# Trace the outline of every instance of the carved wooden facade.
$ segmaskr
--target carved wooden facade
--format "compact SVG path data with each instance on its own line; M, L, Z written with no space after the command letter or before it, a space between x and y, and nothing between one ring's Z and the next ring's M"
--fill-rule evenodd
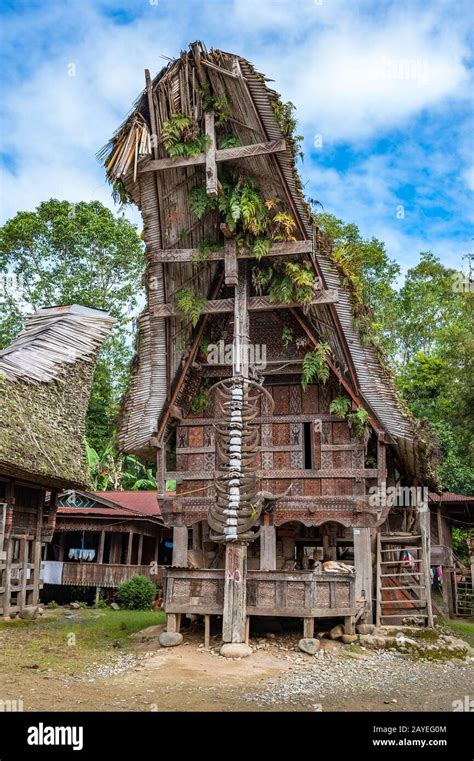
M389 507L371 499L371 491L397 483L420 483L428 470L413 424L397 400L392 381L372 344L363 341L354 322L353 299L331 257L331 242L316 228L295 166L296 146L280 117L285 105L246 59L194 43L153 80L146 71L146 87L135 108L103 152L110 181L119 181L143 213L147 268L147 305L140 319L138 348L130 389L124 404L120 438L122 450L157 458L158 495L164 522L174 530L173 566L186 570L169 571L166 598L169 629L177 631L181 612L223 613L223 641L243 643L246 611L266 608L248 601L268 593L267 611L285 616L287 593L304 596L294 608L303 619L313 619L318 606L308 604L323 588L337 588L317 576L318 563L346 561L356 572L346 571L349 606L337 604L337 594L329 594L325 609L348 618L347 627L352 630L356 616L372 617L373 577L372 558L378 528L386 521ZM224 170L227 165L238 188L249 177L270 205L281 204L294 230L285 240L270 240L264 257L269 267L298 263L314 276L312 295L304 304L290 297L284 303L264 292L256 275L253 249L222 219L216 206L196 219L189 192L201 188L210 199L224 195ZM169 157L160 134L175 114L184 114L195 132L206 136L205 148L198 155ZM301 386L304 355L325 344L328 379ZM175 297L179 289L191 287L203 300L198 319L192 321L177 308ZM260 405L247 431L244 417L251 382L261 386ZM219 108L226 103L226 133L238 146L226 149L220 146ZM359 410L365 411L368 429L357 434L346 418ZM332 400L346 396L348 415L340 417L330 410ZM295 571L313 573L311 592L304 593L307 580L282 577ZM216 510L226 524L219 536L209 528ZM227 407L218 406L216 386L229 392ZM255 351L241 362L240 347ZM175 494L167 493L165 483L176 481ZM229 362L225 356L229 343L235 350ZM257 570L274 576L249 578ZM228 433L224 453L218 439ZM258 494L247 487L256 478ZM246 529L253 519L254 536ZM244 446L252 441L252 457ZM244 541L238 539L245 523Z

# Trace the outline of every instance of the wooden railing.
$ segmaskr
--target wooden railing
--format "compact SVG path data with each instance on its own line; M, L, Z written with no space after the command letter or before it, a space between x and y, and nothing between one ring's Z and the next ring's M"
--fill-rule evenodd
M103 564L95 563L86 563L78 562L76 563L64 563L63 567L62 580L62 585L84 586L117 587L120 583L137 574L146 576L156 583L161 585L163 576L163 569L158 567L158 574L152 574L150 565Z
M274 616L315 618L322 617L355 616L357 612L355 597L355 577L349 574L339 575L327 573L317 574L310 571L260 571L250 570L247 574L247 615L258 616ZM222 614L224 593L224 569L188 569L166 568L164 572L165 600L165 609L167 613L177 613Z

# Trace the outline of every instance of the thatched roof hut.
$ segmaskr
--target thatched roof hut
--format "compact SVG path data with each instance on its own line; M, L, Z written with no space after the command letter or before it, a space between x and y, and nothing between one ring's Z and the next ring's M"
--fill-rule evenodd
M229 294L221 278L223 256L217 250L224 242L219 211L215 208L199 218L193 213L192 190L212 181L208 164L209 147L204 140L199 148L199 140L206 135L206 120L212 111L217 133L216 162L231 162L234 169L254 178L264 199L275 199L294 220L294 249L299 261L309 262L325 291L337 290L338 300L306 309L305 319L320 340L330 344L335 370L394 448L397 458L409 478L433 484L430 462L428 432L420 431L397 397L394 385L376 347L362 338L355 324L353 296L332 258L331 241L316 228L295 164L298 147L291 110L267 84L268 80L243 57L218 50L207 51L202 43L194 43L151 81L147 72L147 84L130 114L101 153L109 179L118 193L124 193L140 208L143 217L146 258L147 306L140 318L137 350L129 392L124 403L120 439L121 450L151 457L165 434L170 400L186 407L187 399L200 386L192 368L199 342L195 340L209 316L204 312L197 327L169 306L179 289L191 288L205 299L224 299ZM180 116L197 141L196 156L171 156L169 128Z
M97 353L115 321L105 312L76 305L40 309L28 318L24 330L9 347L0 352L0 473L51 487L85 487L89 482L84 442L85 418Z

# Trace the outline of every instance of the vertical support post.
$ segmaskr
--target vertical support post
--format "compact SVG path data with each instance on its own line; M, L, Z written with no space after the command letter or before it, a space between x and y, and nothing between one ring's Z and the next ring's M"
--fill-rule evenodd
M39 594L40 586L42 586L40 579L41 563L41 541L38 539L33 542L33 563L32 584L31 601L32 605L37 605L39 600Z
M305 617L303 620L303 638L308 639L314 639L314 617Z
M62 532L59 533L59 538L58 559L59 561L64 562L65 558L64 556L65 552L65 545L66 533L62 531Z
M224 604L223 615L223 643L244 643L246 632L246 587L247 565L247 545L243 542L235 542L226 544L225 569Z
M206 112L204 116L205 118L205 132L209 140L209 146L206 152L205 159L206 185L206 192L208 196L218 196L218 179L216 157L216 139L214 121L214 112Z
M344 633L350 635L356 634L355 633L355 617L353 616L345 616L344 619Z
M137 561L137 565L141 565L142 561L143 547L143 534L140 534L139 537L138 552Z
M261 526L260 539L260 570L276 570L276 531L275 526L265 523ZM265 515L265 519L269 518Z
M365 611L361 618L367 623L371 623L373 616L372 604L373 590L373 577L370 528L353 528L353 540L355 575L355 595L356 601L364 598L366 602Z
M191 526L192 534L192 549L197 551L202 549L202 540L201 523L196 523Z
M133 541L134 533L130 530L128 537L128 544L127 549L126 564L129 565L131 564L132 555Z
M18 603L20 611L23 610L26 605L26 590L28 579L29 551L30 541L25 538L20 540L19 561L21 585L20 586L20 591L18 595Z
M105 536L105 530L100 531L99 548L98 546L97 563L102 565L103 561L104 552Z
M172 565L174 567L187 567L188 563L187 557L188 549L188 530L186 526L175 526L173 529L173 542Z
M430 512L428 503L427 488L421 487L424 496L418 507L418 517L420 529L421 541L421 565L424 579L426 602L427 626L433 627L433 619L431 593L430 558Z
M180 621L181 617L180 614L170 613L166 615L166 632L179 632L180 626Z
M204 618L204 647L209 650L210 644L210 615L205 613Z
M11 569L13 558L13 541L11 538L6 540L7 549L6 566L4 577L4 592L3 613L3 617L9 620L11 597Z
M156 457L156 461L157 465L156 470L157 494L158 497L164 497L166 492L166 479L165 481L166 465L165 461L166 459L166 451L164 443L158 446L157 445Z
M246 639L246 588L247 566L247 543L238 541L226 543L223 621L223 642L244 644ZM238 280L235 291L234 314L233 375L249 378L249 353L248 349L249 341L249 315L247 307L249 271L245 259L239 263Z

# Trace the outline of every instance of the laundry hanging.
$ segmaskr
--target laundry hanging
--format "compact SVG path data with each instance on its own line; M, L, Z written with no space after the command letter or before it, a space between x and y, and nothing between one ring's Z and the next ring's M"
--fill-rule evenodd
M92 549L74 548L70 548L68 555L69 559L76 560L81 560L92 561L95 557L96 551Z

